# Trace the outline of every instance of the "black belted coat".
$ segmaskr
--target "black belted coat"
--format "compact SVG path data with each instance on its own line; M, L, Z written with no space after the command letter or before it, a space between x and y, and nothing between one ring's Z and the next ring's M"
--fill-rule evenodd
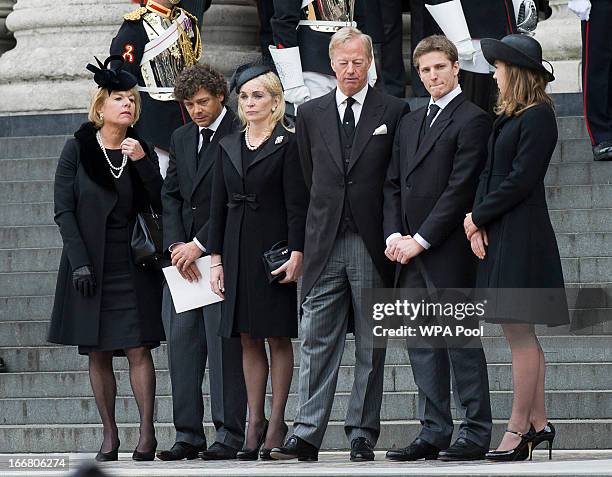
M219 332L221 336L228 337L232 336L238 292L248 305L249 333L252 337L297 336L297 288L295 284L269 284L263 261L263 253L278 241L287 240L290 251L303 251L308 196L299 160L295 136L279 124L272 133L271 137L244 172L242 162L242 143L245 133L234 133L223 138L220 142L220 152L215 165L212 201L207 248L210 252L222 254L225 285L225 301L223 305L223 316ZM239 288L239 274L246 274L248 286Z

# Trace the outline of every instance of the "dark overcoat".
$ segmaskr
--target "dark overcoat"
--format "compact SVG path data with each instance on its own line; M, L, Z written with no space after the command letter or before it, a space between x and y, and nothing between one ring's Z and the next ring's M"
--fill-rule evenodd
M249 332L252 337L293 336L297 335L297 288L295 284L269 284L263 262L263 254L279 241L288 240L289 251L304 251L304 232L308 198L299 162L295 135L278 124L267 142L244 172L242 164L241 142L245 139L243 133L234 133L222 139L220 151L215 166L212 204L207 247L211 253L222 254L225 285L225 299L220 334L225 337L232 336L239 278L238 273L245 273L248 278L249 287L238 291L243 294L240 298L248 303L249 321L251 328ZM246 258L240 263L240 257Z
M192 122L176 130L172 135L169 158L169 165L162 189L164 236L164 249L177 242L189 242L195 237L205 247L208 240L208 231L215 158L219 155L219 141L225 136L238 130L239 122L236 115L228 108L226 113L210 142L202 158L198 158L198 146L200 135L198 125Z
M96 129L92 123L86 123L75 133L75 137L68 140L59 159L54 183L55 220L59 227L63 243L49 335L49 342L70 345L94 346L98 344L99 317L102 292L106 229L106 220L118 200L109 167L95 137ZM132 276L141 328L141 340L146 341L159 341L165 339L161 320L162 272L148 271L138 268L130 261ZM133 187L134 206L136 211L148 211L151 205L156 212L161 212L160 194L162 182L155 153L147 144L141 141L146 157L138 161L127 160ZM83 297L72 285L72 271L86 265L92 266L96 278L97 286L93 297ZM130 128L127 136L139 139L134 130ZM132 230L133 222L128 229Z
M474 286L476 275L476 259L465 236L463 222L473 203L479 176L484 166L487 155L486 145L491 129L491 121L488 114L472 103L461 93L443 109L419 145L419 137L427 112L427 107L414 111L403 118L396 132L392 158L385 184L384 220L385 238L394 233L421 235L431 246L419 255L430 282L437 288L470 288ZM413 260L403 267L417 267L418 261ZM397 265L397 280L401 265Z
M341 221L345 194L349 194L348 199L355 224L379 273L387 286L392 286L394 265L384 256L385 242L383 235L383 186L392 151L394 134L401 118L409 109L408 103L369 87L357 127L345 178L335 89L322 97L311 100L300 107L296 128L300 157L307 187L310 191L310 201L307 215L303 282L301 292L304 299L323 271L335 243ZM379 128L387 130L384 134L373 134Z
M495 121L488 148L488 161L480 179L472 214L475 225L487 231L489 243L485 259L479 263L477 286L483 288L506 289L548 288L563 289L564 281L556 238L549 216L545 193L544 179L558 138L557 125L553 109L547 104L542 103L528 109L519 115L509 116L502 115ZM568 322L567 307L560 306L560 315L553 319L559 324ZM550 319L543 320L550 324Z

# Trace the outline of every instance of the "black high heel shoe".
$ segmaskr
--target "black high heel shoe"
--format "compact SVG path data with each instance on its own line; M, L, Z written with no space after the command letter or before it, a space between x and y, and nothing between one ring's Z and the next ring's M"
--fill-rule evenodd
M157 441L154 437L154 444L151 450L149 451L141 452L137 450L134 450L132 457L133 461L153 461L155 458L155 454L157 447Z
M549 460L552 460L552 452L553 442L556 435L556 430L552 423L547 422L546 426L541 430L536 432L532 425L530 432L534 433L532 449L534 449L541 443L546 441L548 442Z
M520 437L522 439L515 448L509 450L499 451L490 451L485 454L485 459L495 461L520 461L525 460L529 457L531 461L534 434L531 430L526 433L517 432L508 429L505 431L514 434Z
M270 454L272 449L270 448L261 448L259 455L260 460L272 461L273 459ZM283 443L288 432L288 427L286 423L283 423L283 437L282 441Z
M236 454L236 459L244 461L253 461L258 459L258 454L259 450L264 444L268 428L269 422L267 419L264 419L264 426L256 445L256 447L250 449L244 448Z
M105 453L100 450L95 457L95 461L100 462L104 462L117 461L118 459L118 451L120 446L120 442L118 439L116 447L112 450L108 452Z

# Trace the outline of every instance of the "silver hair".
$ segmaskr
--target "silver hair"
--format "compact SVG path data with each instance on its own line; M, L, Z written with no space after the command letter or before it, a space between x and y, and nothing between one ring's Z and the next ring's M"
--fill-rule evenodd
M331 38L329 46L329 56L332 60L334 50L339 46L347 42L357 38L361 39L363 41L368 59L372 60L373 43L372 39L369 35L365 34L355 27L348 26L342 28L335 33Z

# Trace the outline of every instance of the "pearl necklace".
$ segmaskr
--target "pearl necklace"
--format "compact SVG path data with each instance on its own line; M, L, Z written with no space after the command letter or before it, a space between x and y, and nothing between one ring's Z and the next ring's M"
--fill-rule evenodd
M257 149L270 137L271 133L268 133L261 139L257 145L253 145L250 143L249 136L249 127L247 124L245 131L245 143L248 149L252 151L256 150Z
M120 178L127 163L128 156L125 154L123 154L123 158L121 166L117 167L113 165L108 155L105 147L102 141L100 131L96 131L96 137L97 141L103 153L110 168L110 172L115 179L119 179ZM116 170L119 173L115 173Z

